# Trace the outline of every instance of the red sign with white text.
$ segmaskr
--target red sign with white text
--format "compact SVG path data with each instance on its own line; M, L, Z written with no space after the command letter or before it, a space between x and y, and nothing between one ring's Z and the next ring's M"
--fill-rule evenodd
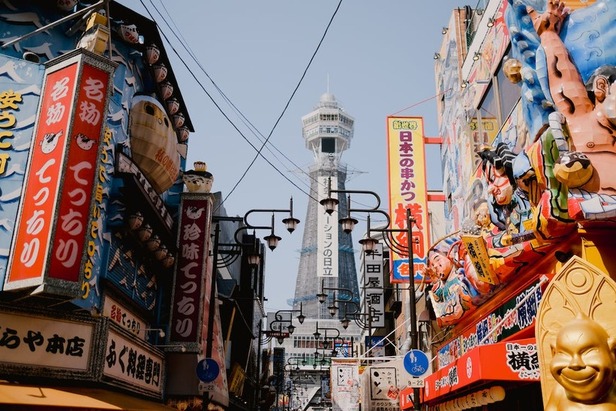
M14 245L7 273L6 289L18 288L25 283L38 284L43 277L51 243L50 239L55 215L60 183L60 177L66 151L68 125L70 120L76 86L78 63L72 64L47 74L41 102L29 167L26 177L21 214L16 223Z
M83 247L85 242L92 196L101 132L105 117L107 90L110 73L88 64L84 64L78 89L78 95L69 146L69 154L64 170L64 182L61 194L52 251L53 255L50 266L49 277L74 282L78 281Z
M524 381L539 381L539 364L536 343L534 338L477 346L447 366L440 369L427 377L425 381L424 394L427 402L481 380Z

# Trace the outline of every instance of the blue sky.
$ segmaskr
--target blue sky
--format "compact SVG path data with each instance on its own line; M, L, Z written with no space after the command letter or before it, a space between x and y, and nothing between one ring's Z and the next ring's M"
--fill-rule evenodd
M290 196L294 198L295 216L304 222L310 182L303 173L313 162L312 153L306 149L301 134L301 117L313 110L328 87L346 112L355 118L355 133L350 148L341 158L351 169L347 189L376 191L385 202L387 196L386 117L393 114L424 117L426 136L436 136L437 129L433 54L439 49L442 39L441 28L448 25L452 10L466 4L458 0L438 0L427 2L412 0L343 0L321 45L302 82L279 122L273 129L310 61L339 3L335 0L180 0L162 5L161 0L142 0L179 54L200 82L184 67L169 45L165 45L195 130L189 140L188 169L197 160L205 161L214 176L214 190L227 196L236 184L240 182L224 203L228 214L242 216L250 209L287 208ZM266 281L266 311L288 308L286 299L293 298L303 229L303 225L292 235L287 234L279 220L285 216L279 215L277 232L283 239L278 249L267 254ZM440 189L441 174L437 151L429 152L428 182L431 189ZM246 176L242 177L256 153L246 140L258 148L270 133L269 146L263 153L279 172L261 158L257 159ZM216 84L212 83L173 35L170 25ZM257 213L251 221L256 225L269 225L270 215ZM120 2L148 16L139 2L125 0ZM218 87L252 125L243 120L221 95ZM354 232L354 243L359 251L357 241L365 228L361 225ZM163 21L159 14L169 16Z

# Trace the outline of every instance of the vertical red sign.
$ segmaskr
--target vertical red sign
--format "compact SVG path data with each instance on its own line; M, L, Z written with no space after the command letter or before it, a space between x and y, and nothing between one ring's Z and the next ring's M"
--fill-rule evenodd
M209 298L210 281L207 280L207 262L210 232L211 210L211 201L206 194L182 193L181 212L179 227L179 248L173 299L172 304L170 340L174 342L199 342L200 316L204 311L204 297Z
M64 177L52 250L49 277L75 282L79 280L79 272L88 223L101 133L105 118L107 91L110 73L88 64L84 64L77 89L78 97L76 103L72 130L69 143L69 153L64 170Z
M19 283L30 282L34 284L44 275L47 257L51 243L50 238L55 215L60 183L60 177L66 150L68 126L73 106L76 84L78 64L76 62L47 74L31 154L30 164L25 181L22 209L16 225L13 249L8 269L5 288L19 288Z

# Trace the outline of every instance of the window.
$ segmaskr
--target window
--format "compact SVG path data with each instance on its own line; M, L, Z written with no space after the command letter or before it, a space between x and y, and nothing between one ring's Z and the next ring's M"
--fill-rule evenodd
M323 138L321 141L321 152L324 153L335 153L335 139L333 138Z

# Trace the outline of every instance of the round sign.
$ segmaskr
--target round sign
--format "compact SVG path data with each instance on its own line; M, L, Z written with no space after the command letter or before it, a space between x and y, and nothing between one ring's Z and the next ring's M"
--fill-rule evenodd
M202 360L197 364L196 371L198 378L203 382L208 383L213 381L219 376L220 368L217 362L211 358L207 358Z
M427 372L429 364L429 360L426 354L420 350L414 349L406 353L403 360L403 364L405 369L411 376L415 377L419 377L423 375Z

